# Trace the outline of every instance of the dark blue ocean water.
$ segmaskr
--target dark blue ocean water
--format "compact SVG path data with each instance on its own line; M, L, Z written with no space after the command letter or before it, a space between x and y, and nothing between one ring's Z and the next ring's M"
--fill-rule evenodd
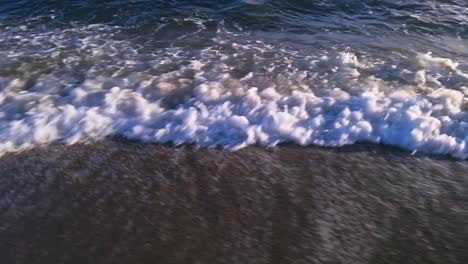
M296 42L307 45L322 44L329 45L368 46L393 49L406 48L422 51L432 50L436 52L452 54L457 52L465 58L467 54L466 43L468 36L468 2L463 0L428 1L424 0L393 1L387 0L324 0L318 1L286 0L185 1L147 1L37 0L12 1L5 0L0 3L0 21L3 26L28 25L33 32L55 28L65 28L79 25L102 24L121 27L125 34L120 36L131 38L137 36L175 42L181 35L195 32L199 27L192 21L180 21L189 18L203 19L207 28L203 35L207 38L216 31L221 21L232 30L241 30L259 34L265 37Z

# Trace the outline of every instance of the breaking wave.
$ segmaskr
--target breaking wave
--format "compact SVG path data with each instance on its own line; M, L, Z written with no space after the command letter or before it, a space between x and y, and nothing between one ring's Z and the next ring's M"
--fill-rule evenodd
M101 23L92 24L69 21L64 26L59 23L49 27L41 27L44 17L29 18L25 24L0 23L0 77L0 154L18 151L54 142L69 144L94 141L110 136L114 136L154 143L193 144L204 147L218 147L234 151L249 145L274 146L283 142L292 142L301 145L341 146L358 142L380 143L397 146L408 150L434 154L445 154L464 159L468 157L468 64L461 58L442 58L429 52L391 47L364 46L359 42L340 43L336 38L321 43L320 36L312 40L297 32L273 33L267 30L248 30L240 23L200 15L180 16L158 18L150 34L144 28L132 29L135 24ZM243 1L252 8L263 1ZM442 49L439 54L451 55Z

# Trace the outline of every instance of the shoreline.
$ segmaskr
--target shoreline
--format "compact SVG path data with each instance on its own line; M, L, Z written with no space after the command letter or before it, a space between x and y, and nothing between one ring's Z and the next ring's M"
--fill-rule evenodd
M441 156L412 155L405 151L386 146L359 144L340 148L300 147L287 144L269 149L250 147L234 152L227 152L217 149L200 149L139 143L117 139L107 139L95 143L66 146L58 144L0 157L0 257L8 263L164 263L463 263L468 257L468 179L465 175L468 170L468 162Z

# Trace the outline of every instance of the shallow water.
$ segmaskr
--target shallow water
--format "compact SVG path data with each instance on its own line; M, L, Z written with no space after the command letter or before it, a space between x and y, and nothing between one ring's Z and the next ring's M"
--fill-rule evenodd
M87 141L94 141L110 136L124 137L143 142L187 144L236 150L249 145L272 146L282 142L291 142L302 145L341 146L358 142L380 143L398 146L411 151L450 155L463 159L468 157L468 113L467 107L468 85L468 5L463 1L280 1L11 1L0 3L0 153L12 152L55 142L70 144Z

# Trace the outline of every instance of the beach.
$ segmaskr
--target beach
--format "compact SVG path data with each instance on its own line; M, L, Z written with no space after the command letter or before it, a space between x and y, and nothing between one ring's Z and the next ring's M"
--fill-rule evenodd
M13 0L0 2L0 263L80 263L175 263L278 263L467 264L468 254L468 1L458 0L357 0L193 0Z
M234 152L212 149L136 143L117 139L107 139L96 143L67 146L59 144L35 149L16 154L8 154L0 159L0 258L6 263L464 263L468 257L468 180L466 174L468 162L445 157L416 155L386 146L359 144L342 148L302 147L284 145L270 149L250 147Z

